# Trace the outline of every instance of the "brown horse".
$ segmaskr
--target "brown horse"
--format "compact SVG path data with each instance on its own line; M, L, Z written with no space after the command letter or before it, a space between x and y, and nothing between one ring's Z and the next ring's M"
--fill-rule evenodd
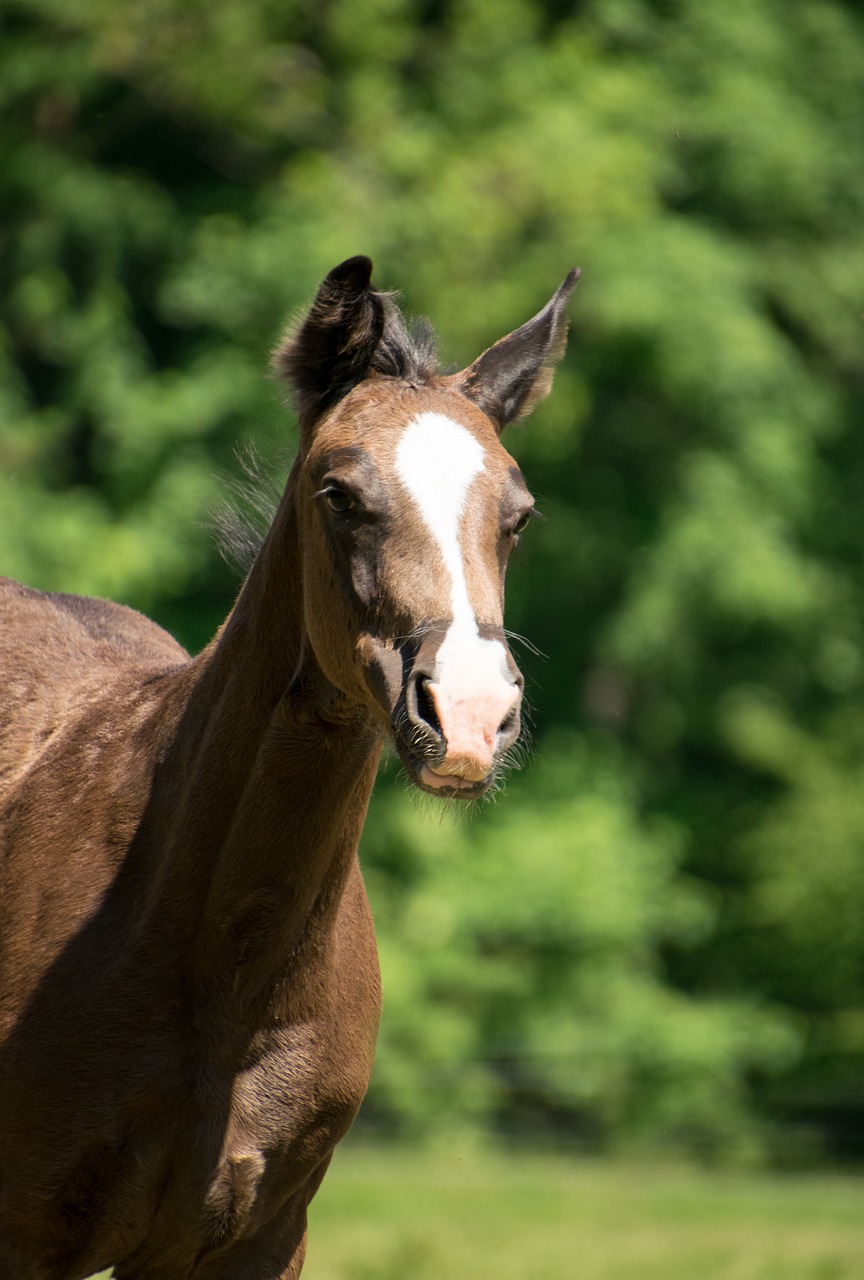
M395 306L370 286L371 262L356 256L329 273L308 316L275 353L274 367L294 388L302 433L299 452L275 518L232 612L213 642L194 659L156 625L123 606L0 582L0 1271L1 1280L78 1280L113 1264L118 1280L296 1280L304 1257L307 1207L367 1088L379 1015L379 979L372 923L357 861L358 844L383 740L389 735L412 782L436 795L472 798L487 790L518 731L522 680L501 630L503 579L508 556L532 513L532 498L498 434L546 393L566 336L565 304L578 276L573 271L541 312L456 375L439 375L429 344L412 340Z

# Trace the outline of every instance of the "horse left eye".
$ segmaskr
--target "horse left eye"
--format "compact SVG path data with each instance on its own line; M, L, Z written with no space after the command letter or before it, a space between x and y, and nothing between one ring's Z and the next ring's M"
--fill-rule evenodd
M521 534L527 527L531 518L531 512L525 512L513 526L511 531L515 535Z

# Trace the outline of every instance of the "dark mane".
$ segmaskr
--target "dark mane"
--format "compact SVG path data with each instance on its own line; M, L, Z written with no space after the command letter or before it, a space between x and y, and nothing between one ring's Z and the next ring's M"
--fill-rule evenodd
M428 383L439 371L436 337L429 321L424 318L414 318L407 322L400 309L393 300L393 295L377 294L385 309L384 329L381 338L372 358L370 368L381 375L421 384Z
M239 475L224 480L226 495L211 508L207 522L218 550L229 567L245 576L260 551L279 504L282 488L276 478L275 468L268 464L249 441L235 451L240 470ZM287 459L280 459L281 470L285 471Z

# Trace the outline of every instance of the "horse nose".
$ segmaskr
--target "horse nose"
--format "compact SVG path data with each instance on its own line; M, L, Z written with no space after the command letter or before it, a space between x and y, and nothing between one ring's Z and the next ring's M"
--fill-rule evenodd
M422 780L434 787L446 787L463 783L473 784L485 780L492 771L497 757L515 741L520 731L521 673L508 670L474 674L473 680L433 679L428 673L416 672L412 675L406 701L412 731L426 758Z

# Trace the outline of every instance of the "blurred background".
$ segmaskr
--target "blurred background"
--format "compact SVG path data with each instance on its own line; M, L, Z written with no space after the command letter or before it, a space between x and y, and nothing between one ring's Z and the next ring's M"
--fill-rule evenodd
M0 572L38 587L109 596L148 612L196 650L230 609L239 580L216 552L209 519L239 469L233 451L251 438L280 480L288 472L295 432L266 364L286 317L307 303L328 268L355 252L374 257L377 281L437 326L445 360L460 367L540 307L572 265L582 266L568 353L551 398L509 439L547 520L526 534L509 574L508 625L532 642L520 653L532 708L532 755L497 803L458 821L411 804L392 764L379 781L362 853L378 927L387 1000L377 1067L358 1131L373 1138L449 1141L472 1133L578 1153L661 1150L727 1163L817 1164L864 1160L864 15L853 0L139 0L0 0Z

